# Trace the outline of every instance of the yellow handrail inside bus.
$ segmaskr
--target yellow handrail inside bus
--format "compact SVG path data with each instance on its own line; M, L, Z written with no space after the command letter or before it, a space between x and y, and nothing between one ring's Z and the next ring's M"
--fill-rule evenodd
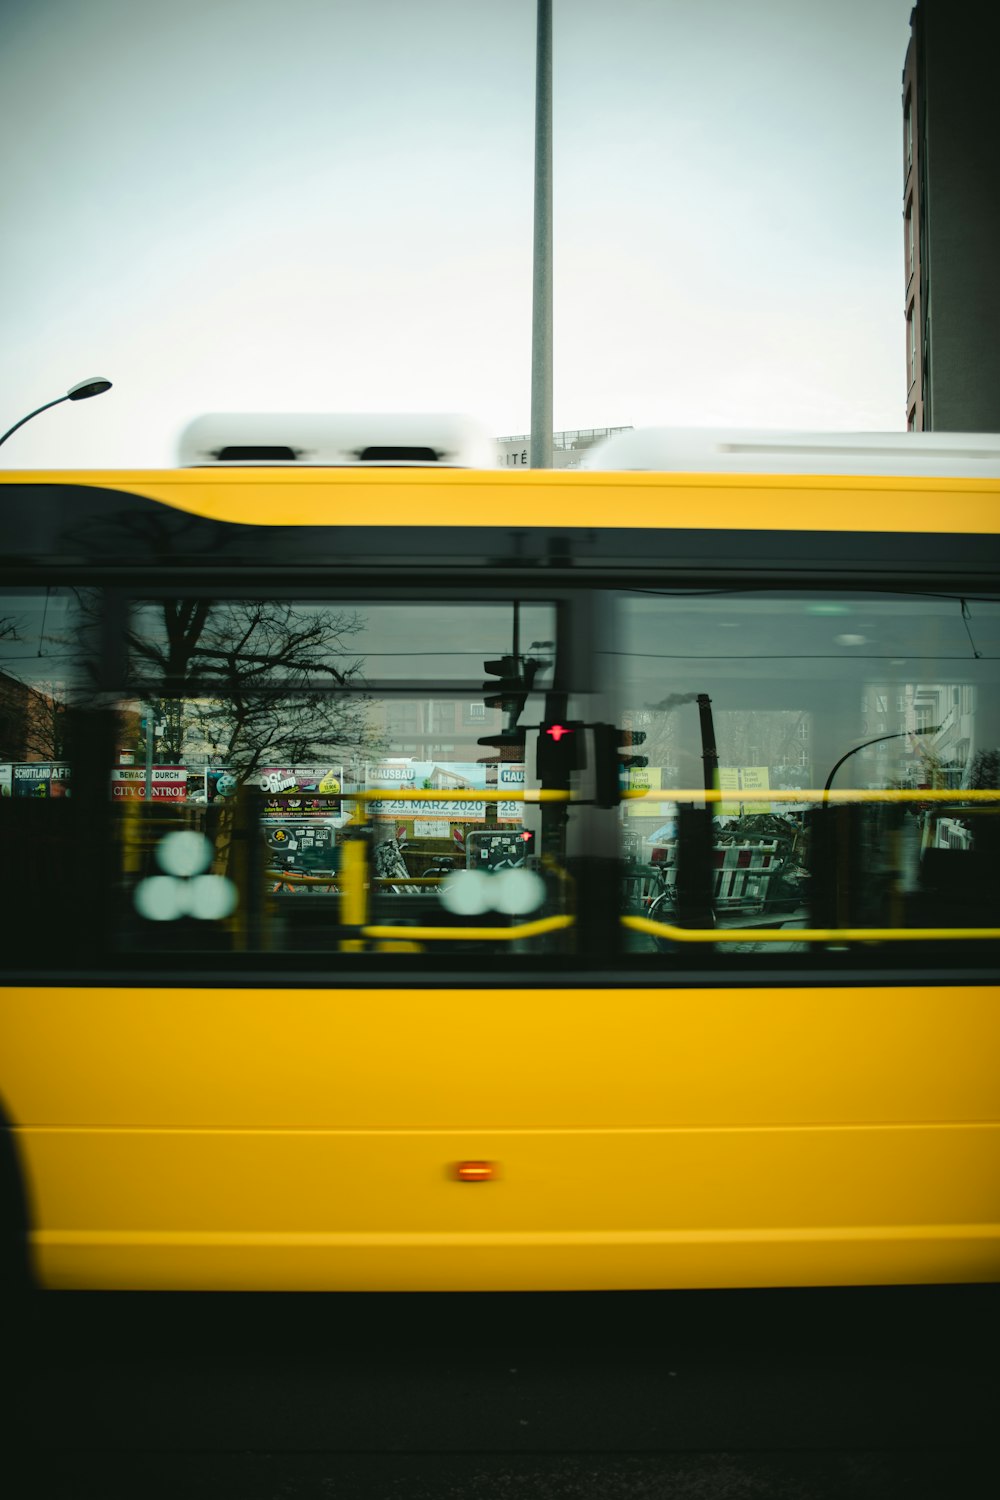
M313 886L335 886L340 884L342 878L338 872L324 875L309 875L283 870L266 870L265 877L288 885ZM370 881L371 885L402 885L435 886L442 884L446 877L398 876L372 877Z
M494 927L463 928L459 927L365 926L360 930L365 938L407 938L415 941L432 940L510 941L522 938L529 938L572 927L576 919L568 915L541 918L509 928Z
M1000 789L807 789L708 789L691 788L624 789L620 794L621 801L692 802L758 802L815 803L867 801L927 803L932 802L1000 802ZM341 793L344 800L359 803L389 801L565 803L580 799L579 795L567 790L531 788L521 790L486 788L444 789L385 788Z
M341 885L341 923L356 930L358 938L342 940L341 951L360 951L363 939L426 941L508 941L526 939L573 927L573 916L552 916L511 927L470 927L367 925L367 884L437 884L442 877L368 877L366 846L363 838L353 837L341 844L343 865L337 877L281 876L287 884L330 884L335 877ZM627 929L681 943L825 943L907 941L994 940L1000 937L1000 928L767 928L687 929L645 917L622 915L619 922ZM621 800L638 800L715 803L724 801L763 802L1000 802L1000 789L865 789L751 790L684 788L623 790ZM344 799L355 803L351 825L360 831L364 820L364 803L388 800L422 802L508 801L561 803L573 800L573 793L564 790L432 789L391 788L344 793Z
M846 928L842 929L770 928L689 929L638 916L620 916L621 925L628 929L680 942L699 943L761 942L782 943L804 942L836 944L846 942L993 940L1000 938L1000 928ZM490 927L473 928L366 925L358 929L362 937L375 939L406 938L416 941L433 940L503 941L533 937L571 928L575 923L575 917L566 915L543 918L510 928Z
M682 789L664 788L624 790L620 793L622 801L649 800L659 802L764 802L813 803L879 801L888 803L965 802L1000 801L1000 790L934 789L816 789L803 790L737 789Z
M1000 928L847 928L839 929L779 928L690 929L660 922L641 916L622 916L620 920L623 926L632 930L689 943L767 942L786 943L802 941L833 944L843 942L921 941L995 939L1000 938Z

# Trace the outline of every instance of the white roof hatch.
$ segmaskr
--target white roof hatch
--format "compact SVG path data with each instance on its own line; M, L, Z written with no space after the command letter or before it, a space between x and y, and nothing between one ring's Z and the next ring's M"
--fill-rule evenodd
M455 414L379 413L336 414L318 413L220 413L203 415L190 422L180 436L179 457L182 466L249 466L436 465L495 468L495 442L483 426L470 417Z

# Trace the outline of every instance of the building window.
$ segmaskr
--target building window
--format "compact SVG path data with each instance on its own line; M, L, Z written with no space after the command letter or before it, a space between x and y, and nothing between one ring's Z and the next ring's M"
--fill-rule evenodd
M915 327L914 322L914 306L912 302L906 314L906 325L907 359L909 375L908 382L910 389L915 384L917 372Z
M426 731L431 734L454 736L456 725L454 704L450 702L430 702L426 705L425 714Z
M913 203L912 195L906 206L905 221L906 272L908 285L914 273L915 265L915 247L913 213Z
M904 134L906 171L912 166L913 145L912 98L912 93L908 91L905 102L904 121Z
M399 735L413 735L419 732L420 727L419 706L412 702L392 703L386 715L386 725L388 733L392 736Z

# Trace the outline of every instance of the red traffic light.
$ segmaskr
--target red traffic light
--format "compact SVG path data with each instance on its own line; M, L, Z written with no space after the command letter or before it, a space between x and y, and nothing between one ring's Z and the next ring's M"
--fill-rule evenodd
M543 787L551 789L569 789L569 772L583 770L586 762L586 739L584 734L578 732L584 729L583 721L564 721L560 718L545 721L540 725L536 749L536 775Z

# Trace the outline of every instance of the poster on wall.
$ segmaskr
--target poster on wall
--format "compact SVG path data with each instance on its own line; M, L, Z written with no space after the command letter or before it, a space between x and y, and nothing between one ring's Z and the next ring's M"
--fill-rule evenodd
M754 800L744 803L739 797L739 793L746 791L758 792L770 790L769 767L753 766L749 767L719 767L719 790L736 794L732 800L719 801L718 808L719 816L741 817L746 813L760 814L773 812L772 802Z
M369 815L374 819L445 820L450 823L486 822L486 802L475 797L475 792L486 789L487 766L474 763L445 763L399 759L372 763L366 765L365 786L368 791L384 791L389 795L368 804ZM431 796L419 799L392 797L392 791L468 793L470 795L438 800Z
M675 771L656 766L640 767L629 766L622 775L622 789L634 792L653 792L664 789L664 782L675 785ZM631 819L642 817L670 817L676 813L676 804L671 802L658 802L646 798L627 801L627 816Z
M497 786L500 791L506 790L512 793L523 793L525 781L525 767L523 763L501 763L498 767ZM523 801L510 801L504 800L497 803L497 819L501 822L522 822L524 814Z
M235 795L239 785L237 777L227 768L216 766L207 766L201 769L189 768L187 783L187 802L199 805L221 803Z
M447 839L450 833L450 825L447 820L434 818L414 818L412 832L414 838ZM404 837L406 833L405 827L403 833Z
M152 766L150 773L151 801L180 803L185 800L187 793L187 768L178 766ZM144 767L131 767L119 766L112 770L112 798L116 801L144 801L146 797L147 772Z
M12 793L16 797L51 798L70 796L70 767L67 763L40 762L24 764L13 764Z
M265 795L261 815L266 818L337 817L342 812L343 766L320 765L262 768L248 777L246 785L259 788Z

